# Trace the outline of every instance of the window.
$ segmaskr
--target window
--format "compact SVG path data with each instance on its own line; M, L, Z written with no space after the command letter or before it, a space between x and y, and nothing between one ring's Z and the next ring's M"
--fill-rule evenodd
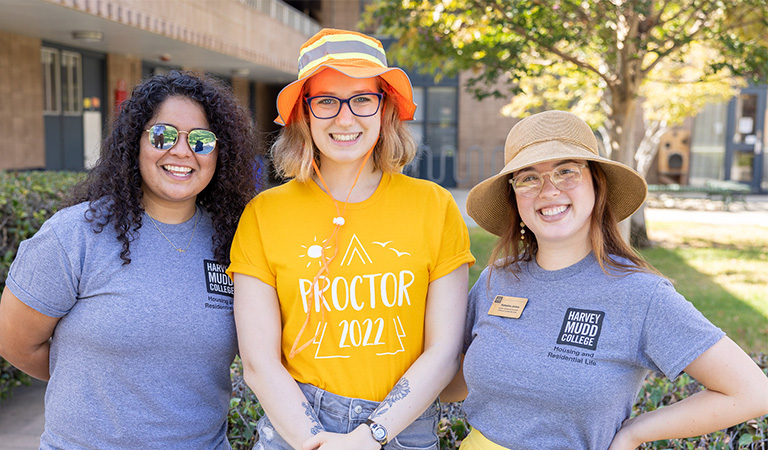
M755 128L756 130L757 108L757 95L742 93L737 97L736 116L736 129L733 138L733 143L738 144L744 144L753 145L756 141Z
M78 115L82 113L82 71L81 54L62 50L61 55L62 105L62 112L66 115Z
M696 116L692 133L690 176L689 181L691 185L704 185L708 179L722 179L724 175L725 135L728 110L728 103L706 105Z
M61 110L60 84L59 69L59 51L54 49L43 47L41 52L43 71L43 76L44 110L44 114L60 114Z
M426 141L434 153L438 154L445 154L450 155L455 154L457 143L457 91L456 87L447 87L436 86L427 88L426 120L427 124L426 131Z
M408 123L415 138L420 145L428 145L433 155L445 154L450 155L454 154L457 147L457 123L458 119L457 108L457 86L414 86L414 101L418 106L413 121Z
M82 115L82 58L79 53L43 47L41 53L43 72L44 114L49 115Z

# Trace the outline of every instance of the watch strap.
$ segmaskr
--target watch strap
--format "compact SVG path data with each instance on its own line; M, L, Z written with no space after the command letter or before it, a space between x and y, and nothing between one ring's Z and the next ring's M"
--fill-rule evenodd
M387 431L385 427L369 418L364 421L364 424L368 426L371 432L373 439L377 441L380 445L382 450L384 450L385 446L388 442L387 435ZM379 438L377 434L383 433L383 437Z

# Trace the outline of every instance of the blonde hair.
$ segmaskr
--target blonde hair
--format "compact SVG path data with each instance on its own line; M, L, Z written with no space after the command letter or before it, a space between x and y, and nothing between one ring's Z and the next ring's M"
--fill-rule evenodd
M603 272L609 275L624 274L635 272L648 272L661 275L656 269L639 255L626 243L621 235L616 218L607 200L608 184L605 174L598 163L588 161L595 193L595 203L590 220L590 238L592 250ZM538 249L538 243L533 232L525 233L523 240L521 221L513 188L509 185L508 198L511 205L508 229L500 238L493 250L488 264L491 271L496 268L505 269L515 272L519 271L520 262L529 261L534 257ZM629 263L622 262L618 258L627 259Z
M308 89L309 81L304 86L291 114L291 120L280 132L278 137L270 149L277 174L284 178L294 178L302 182L310 179L313 173L312 160L320 167L319 153L312 138L309 123L309 111L304 98ZM398 117L397 96L387 94L395 91L385 82L377 76L380 87L384 92L380 134L372 155L374 167L388 173L399 173L416 156L417 144L406 123Z

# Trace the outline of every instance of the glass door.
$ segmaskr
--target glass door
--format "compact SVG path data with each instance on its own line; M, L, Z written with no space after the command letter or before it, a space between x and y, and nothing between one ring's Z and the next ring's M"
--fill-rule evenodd
M766 92L766 86L761 87L751 87L743 90L729 104L729 117L726 135L725 179L742 182L748 185L756 192L760 190L763 168L763 154L762 147L765 130Z

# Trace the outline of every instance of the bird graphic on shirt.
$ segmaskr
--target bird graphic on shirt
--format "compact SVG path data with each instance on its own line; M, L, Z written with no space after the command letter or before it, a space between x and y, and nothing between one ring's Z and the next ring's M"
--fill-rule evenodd
M390 250L394 251L397 255L399 257L406 255L410 256L410 253L406 252L405 251L401 252L393 248L390 248Z

